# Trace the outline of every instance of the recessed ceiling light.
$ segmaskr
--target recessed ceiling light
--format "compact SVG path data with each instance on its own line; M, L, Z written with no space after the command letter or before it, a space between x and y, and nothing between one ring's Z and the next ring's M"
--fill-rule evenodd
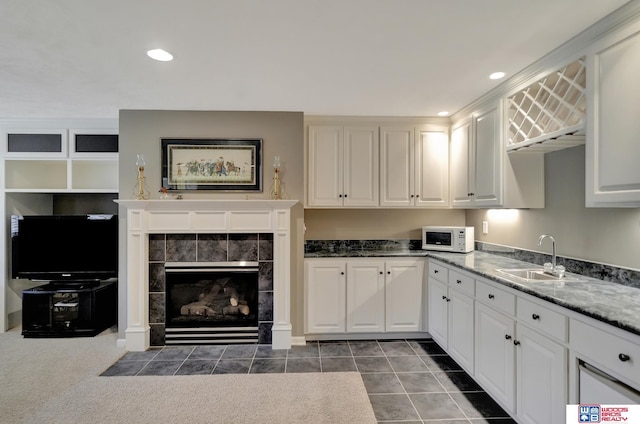
M437 113L437 115L442 117L450 115L448 111L441 111Z
M490 79L495 80L503 78L506 74L503 72L493 72L489 77Z
M173 60L173 56L168 52L162 49L154 49L147 51L147 55L153 59L159 61L169 61Z

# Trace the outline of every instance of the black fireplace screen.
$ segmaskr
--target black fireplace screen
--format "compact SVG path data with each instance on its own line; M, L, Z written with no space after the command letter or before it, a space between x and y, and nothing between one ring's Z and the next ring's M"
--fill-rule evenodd
M258 264L254 262L226 262L194 267L193 264L171 263L165 264L166 276L166 324L168 328L203 327L241 327L258 326Z

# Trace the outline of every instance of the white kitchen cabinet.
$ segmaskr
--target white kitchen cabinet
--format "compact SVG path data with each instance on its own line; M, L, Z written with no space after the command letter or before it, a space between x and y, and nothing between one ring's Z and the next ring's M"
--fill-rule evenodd
M422 331L423 313L423 281L424 259L388 259L360 258L330 259L305 259L305 278L306 332L310 334L415 332Z
M476 333L475 344L475 377L479 384L511 413L515 412L515 404L516 398L515 391L516 385L514 340L515 336L515 320L508 316L481 302L476 302L475 309L475 329Z
M451 185L451 206L457 208L480 208L491 207L536 208L544 207L544 156L540 154L515 154L507 155L503 144L502 109L499 103L495 103L473 114L470 118L462 120L452 126L450 179Z
M528 424L564 424L566 416L565 406L567 403L567 348L562 345L518 322L516 332L516 370L517 416L520 422Z
M378 172L379 164L378 127L371 126L353 127L319 125L309 127L308 148L308 206L321 207L378 207L379 185Z
M385 328L385 265L384 261L372 260L370 261L347 261L347 268L348 281L347 286L347 301L346 332L383 332Z
M311 333L344 333L346 329L346 262L342 260L330 261L305 261L305 290L306 332Z
M473 297L474 285L473 279L466 275L461 274L435 261L430 261L429 265L428 296L429 332L435 341L439 343L450 355L453 359L469 373L473 375L474 365L474 301Z
M640 156L640 144L637 139L640 128L637 112L640 108L640 97L636 96L640 89L640 63L637 59L640 55L640 23L636 23L613 33L595 43L588 49L587 60L587 91L588 95L586 143L586 207L613 207L617 206L636 207L640 206L640 168L637 163Z
M386 318L385 331L392 332L422 331L423 305L423 288L424 260L417 259L415 260L397 260L385 262L385 312Z
M449 207L449 161L448 157L449 145L448 128L435 125L426 125L417 127L410 126L402 127L383 126L380 130L381 135L380 150L380 205L386 207Z

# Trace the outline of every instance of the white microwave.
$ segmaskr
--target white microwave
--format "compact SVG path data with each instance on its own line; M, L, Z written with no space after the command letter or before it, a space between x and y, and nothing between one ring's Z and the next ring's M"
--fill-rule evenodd
M438 226L426 226L422 228L422 250L429 250L466 253L474 251L474 227Z

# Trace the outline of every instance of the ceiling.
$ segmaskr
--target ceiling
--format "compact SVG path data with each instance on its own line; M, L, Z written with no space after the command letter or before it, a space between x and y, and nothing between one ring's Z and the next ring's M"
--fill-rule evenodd
M503 71L510 77L628 1L624 0L121 0L97 1L73 0L0 0L0 118L116 118L120 109L223 110L254 110L301 111L316 115L431 116L442 110L457 111L501 83L487 79L490 72ZM160 47L170 51L175 59L171 62L155 62L146 56L146 50Z

